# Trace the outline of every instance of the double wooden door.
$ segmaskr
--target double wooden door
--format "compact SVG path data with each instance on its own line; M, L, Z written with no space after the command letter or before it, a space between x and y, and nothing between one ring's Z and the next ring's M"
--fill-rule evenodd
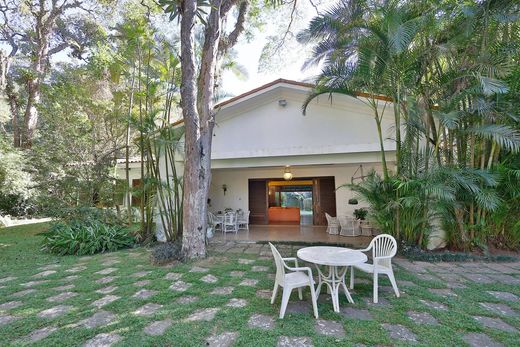
M336 216L336 208L335 181L334 177L318 177L313 179L313 225L327 225L325 213ZM271 179L249 179L249 198L250 224L268 224L268 183Z

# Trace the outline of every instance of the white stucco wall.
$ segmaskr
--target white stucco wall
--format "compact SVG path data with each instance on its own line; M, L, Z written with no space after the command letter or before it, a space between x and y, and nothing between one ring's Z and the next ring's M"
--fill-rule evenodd
M287 88L282 85L253 98L233 105L223 107L217 114L212 147L212 158L216 160L239 158L252 158L286 156L379 152L380 148L375 122L371 109L361 101L355 98L342 95L333 96L332 101L325 95L321 96L310 103L305 117L302 113L302 106L308 94L308 89ZM383 135L385 139L385 149L391 151L395 149L395 143L388 137L392 135L393 117L389 107L387 105L383 122ZM286 107L279 106L279 100L286 100ZM385 102L381 102L381 113Z
M211 207L209 207L210 211L222 211L226 208L248 210L248 180L254 178L281 178L283 173L283 167L272 167L268 168L215 169L212 172L212 180L210 190ZM353 164L346 164L344 165L293 166L291 170L295 178L304 177L334 176L336 187L351 182L351 178L360 165ZM348 205L348 200L355 195L347 188L341 188L336 191L336 211L338 216L352 216L354 209L366 206L361 200L358 205ZM379 163L363 164L363 168L365 175L372 168L381 173L381 167ZM225 196L222 187L223 183L228 187Z

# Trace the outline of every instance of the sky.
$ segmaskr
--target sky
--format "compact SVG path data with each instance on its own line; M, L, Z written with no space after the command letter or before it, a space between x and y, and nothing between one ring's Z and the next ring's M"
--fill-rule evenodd
M286 38L285 49L281 50L277 57L273 57L273 64L259 72L259 62L263 48L268 41L268 37L273 36L280 38L287 28L290 15L290 8L286 8L266 19L266 24L261 31L256 31L253 39L249 43L243 38L235 47L237 55L236 62L244 67L248 75L246 79L238 77L231 71L224 71L222 78L223 90L231 96L240 94L280 78L302 81L310 79L319 73L319 67L302 70L303 63L309 58L310 47L300 46L293 37ZM318 12L324 10L334 2L327 0L323 0L319 3L315 2L316 8L307 0L298 2L298 12L291 27L291 32L296 33L305 28L309 22Z

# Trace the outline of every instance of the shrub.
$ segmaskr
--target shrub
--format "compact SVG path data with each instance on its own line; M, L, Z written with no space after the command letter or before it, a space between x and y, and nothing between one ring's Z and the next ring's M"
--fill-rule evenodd
M152 264L161 265L170 262L174 260L182 260L182 246L180 242L168 242L164 243L161 243L153 248L150 256L150 260Z
M359 208L361 209L355 209L353 213L356 219L361 220L365 220L366 217L368 213L368 210L364 208Z
M67 223L61 222L54 223L47 232L44 233L43 249L50 252L61 255L86 255L104 252L108 252L130 247L135 243L135 239L128 229L119 226L106 224L97 220L85 221L74 220Z

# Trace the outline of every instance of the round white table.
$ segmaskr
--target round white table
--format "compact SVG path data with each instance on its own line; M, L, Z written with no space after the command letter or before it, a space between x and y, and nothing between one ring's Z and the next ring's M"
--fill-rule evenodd
M319 275L318 279L319 281L316 292L318 298L323 283L329 288L332 300L334 311L339 313L339 292L340 286L344 289L347 300L353 304L353 300L349 292L345 283L345 275L349 266L364 263L368 260L367 256L363 253L359 251L341 247L321 246L314 246L300 249L297 253L297 257L307 262L315 264L317 270ZM320 266L328 267L328 273L327 275L321 270Z

